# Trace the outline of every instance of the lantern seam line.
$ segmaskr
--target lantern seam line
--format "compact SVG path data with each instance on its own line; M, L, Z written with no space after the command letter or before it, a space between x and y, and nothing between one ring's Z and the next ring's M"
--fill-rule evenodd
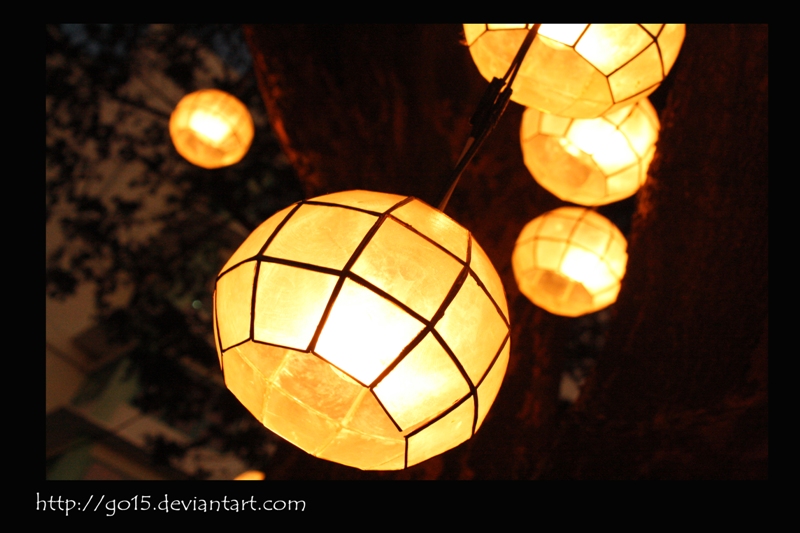
M452 351L447 343L434 328L437 323L444 315L446 310L455 298L460 290L469 273L469 269L468 265L464 265L461 271L443 300L439 308L430 321L425 326L400 353L371 384L369 389L373 389L423 340L428 333L432 334L455 364L470 389L470 394L476 391L465 370L458 359ZM468 258L471 258L471 233L468 248Z
M343 425L342 421L336 421L329 416L323 413L319 412L319 413L335 424L339 428L333 431L328 441L320 445L311 455L320 458L321 454L332 444L341 433L345 429L350 429ZM342 420L345 420L343 415ZM314 409L312 408L309 406L310 409ZM349 430L358 433L352 430ZM381 438L376 436L374 437ZM346 412L345 416L347 416Z
M288 261L294 261L299 264L306 265L310 267L331 268L338 274L342 272L342 270L331 267L325 267L321 265L316 265L312 263L308 263L291 259L283 258L276 255L266 255L266 252L273 241L277 236L277 232L283 229L283 227L290 217L294 214L296 210L293 210L284 220L281 227L277 228L265 245L255 257L273 257L277 259L284 259ZM304 200L298 203L298 209L305 205L316 205L324 207L339 208L343 208L355 211L363 212L375 217L375 213L369 212L359 209L350 208L347 206L341 206L337 204L311 204Z
M632 57L613 71L606 76L609 77L616 73L624 67L644 53L650 46L655 45L657 40L653 39L650 44L649 44L638 53ZM662 65L662 82L663 80L663 61L661 61ZM660 59L660 53L659 56Z
M470 434L472 434L470 438L475 435L477 425L479 409L477 387L473 396L474 403L473 408L474 409L473 416L473 420Z
M337 276L341 275L342 271L337 269L294 260L271 256L260 255L255 257L255 259L261 262L277 264L300 269Z
M249 339L251 340L255 338L255 316L257 299L259 275L260 271L261 261L256 261L254 271L254 278L252 288L250 313L249 328Z
M399 422L397 425L401 432L412 430L427 424L433 417L437 416L442 411L435 410L433 415L429 415L420 419L413 423L407 424L405 428L400 427ZM458 402L462 398L469 395L473 393L469 388L468 382L464 384L467 386L468 392L464 394L458 394L453 402L454 403ZM436 342L438 342L448 359L452 362L452 358L441 345L444 341L440 338L438 338L434 335L432 335ZM378 393L373 389L376 387L371 387L370 390L372 390L375 397L380 400ZM452 391L449 397L453 397ZM394 418L390 413L390 417L394 420ZM459 373L461 372L456 366ZM383 405L382 401L380 405ZM388 415L388 409L386 409ZM462 376L463 379L463 373Z
M431 324L426 323L422 329L412 339L386 367L381 372L371 383L367 385L370 389L372 389L377 386L414 348L421 343L425 336L432 328Z
M247 338L243 340L229 346L223 350L223 354L229 350L236 347L240 346L248 342L258 342L253 339L249 338Z
M467 46L469 48L476 44L483 36L494 30L490 30L488 27L488 24L484 24L484 30L471 42L473 43L468 43ZM466 39L466 31L465 33L465 41Z
M621 283L618 288L616 284L611 284L606 288L592 295L594 297L598 297L621 287ZM620 278L617 282L618 283L622 282Z
M588 58L584 56L581 52L577 50L577 46L581 39L592 24L588 24L584 31L573 46L574 51L588 64L597 72L607 80L611 73L607 74L603 72ZM613 100L613 92L611 92L611 88L609 84L609 90Z
M613 267L607 260L612 243L616 240L617 237L622 237L623 242L628 242L623 236L620 231L618 236L612 229L608 234L608 241L602 256L600 257L603 262L616 279L617 278L616 271ZM618 277L617 282L620 284L622 277ZM627 258L627 246L624 252ZM615 224L613 229L617 229L616 228ZM624 278L624 272L623 275Z
M382 468L383 466L388 464L395 460L403 454L397 454L397 455L383 462L374 465L367 468L370 470L396 470L392 468ZM404 442L404 450L406 448ZM404 469L405 467L405 461L404 463Z
M473 269L470 268L470 274L476 283L483 291L489 299L494 306L503 321L509 329L511 324L498 304L494 299L486 286L480 279Z
M379 216L364 236L359 244L353 252L343 268L331 295L318 325L306 351L311 352L315 350L316 345L334 304L351 268L386 219L392 211L411 201L414 197L408 196L391 207L385 212Z
M436 241L421 232L408 223L405 222L391 214L388 218L397 223L406 229L425 240L439 249L458 262L462 266L466 264L465 260L460 259L459 257ZM415 200L419 201L427 207L433 208L415 198ZM468 233L470 231L464 230Z
M657 39L657 35L655 35L646 28L643 24L639 23L636 24L643 29L649 35L655 40Z
M642 159L635 150L627 138L625 143L630 147L636 158L636 161L626 166L619 169L614 172L607 175L607 177L614 177L634 167L641 165Z
M352 375L348 372L318 353L314 351L304 351L299 349L291 348L299 353L307 353L314 356L324 362L331 365L337 370L341 372L350 378L363 387L368 387L368 384L363 382L359 379ZM253 341L256 342L261 342L264 344L270 344L275 346L279 346L261 341Z
M246 258L235 264L218 275L215 284L215 291L216 289L216 285L223 276L226 275L233 270L246 263L249 262L258 260L257 255L250 257Z
M472 236L470 232L469 236L468 255L468 262L465 271L466 273L460 281L456 281L444 301L437 314L431 324L431 330L433 335L440 343L459 369L466 381L472 393L476 393L476 389L458 358L438 331L434 329L435 326L444 315L447 309L460 291L467 278L472 271L468 266L472 258ZM488 291L484 289L484 293L488 295ZM490 295L489 299L493 302ZM502 313L499 313L502 319Z
M611 99L611 104L601 115L601 116L608 112L612 107L617 104L616 98L612 88L610 82L609 76L606 75L601 72L597 68L592 65L600 74L604 76L608 90L608 94L610 95ZM587 62L591 63L587 59Z
M435 417L423 425L415 429L411 432L405 435L406 441L412 437L418 434L425 429L436 423L462 405L462 404L469 399L472 393L466 395L456 402L451 406Z
M404 227L423 238L427 241L434 245L439 249L446 253L457 261L463 266L466 262L460 258L452 252L439 243L428 236L422 233L410 224L398 218L394 215L391 215L390 218Z
M637 106L632 104L628 110L626 116L619 121L619 124L615 124L608 119L604 116L602 117L605 121L610 123L618 131L620 131L620 127L631 117L636 110Z
M301 201L296 203L292 209L276 227L260 249L257 255L264 255L266 250L276 237L278 233L282 230L291 218L300 208L306 202Z
M434 337L457 368L468 387L469 391L465 396L466 397L472 394L476 393L477 389L472 384L470 379L463 366L449 347L446 342L436 330L432 328L429 330L424 330L412 341L413 345L409 345L408 349L403 351L382 374L375 380L374 384L370 386L370 391L374 389L415 347L420 344L428 332ZM437 418L435 417L427 422L423 422L424 425L417 429L423 428ZM396 422L395 423L400 431L405 431ZM388 411L384 408L392 420L394 423L394 419ZM383 406L377 394L373 394L378 400Z
M327 414L322 412L296 397L288 391L282 387L273 385L270 389L274 389L274 391L270 390L269 396L270 395L274 393L282 395L289 400L298 404L315 415L318 415L326 421L331 423L338 428L333 431L330 440L316 447L313 452L306 452L315 457L324 450L337 435L342 428L342 425ZM263 409L266 410L266 402ZM269 395L268 397L264 399L268 401ZM275 431L271 430L270 431L277 434Z
M604 248L603 253L599 257L606 265L610 270L612 270L610 265L606 261L605 259L609 252L610 248L615 236L613 232L609 231L607 234L607 241Z
M276 393L281 394L287 398L299 404L303 407L306 408L314 414L318 415L340 426L340 430L342 425L328 414L318 409L297 397L292 393L286 389L273 383L270 384L275 388ZM281 364L282 369L285 365ZM338 431L333 432L337 433Z
M368 214L374 215L378 217L382 215L383 213L353 206L340 204L329 202L325 202L313 200L305 200L302 202L306 205L313 205L331 207L337 207L362 212Z
M440 344L444 347L445 351L451 358L456 365L463 378L466 382L469 389L469 393L457 403L461 403L471 395L477 396L477 387L472 381L463 365L438 331L433 330L432 334ZM473 432L474 434L475 418L477 411L477 402L475 405L475 410L473 414ZM431 421L427 426L435 421Z
M400 434L401 432L401 436L404 431L380 399L377 394L374 393L373 387L368 387L369 392L376 400L385 413L397 429Z
M467 372L467 370L458 358L458 357L444 338L441 333L433 329L431 333L441 345L456 365L459 371L466 382L471 394L478 391L478 386L472 383L472 379ZM504 343L500 343L501 349Z
M224 351L222 348L221 338L220 334L218 317L219 315L216 309L216 286L212 296L213 302L213 317L215 326L215 338L219 351L219 358L220 368L223 374L223 383L224 381L224 367L223 363Z
M611 111L617 104L617 102L614 102L614 97L612 93L612 101L611 105L606 108L601 114L600 112L600 116L602 116ZM610 83L609 85L609 91L610 89Z
M663 83L663 77L662 80L653 84L638 92L629 96L624 99L615 103L617 104L621 104L635 98L643 93L650 91L656 87Z
M575 48L580 41L581 40L592 25L591 23L590 23L585 26L580 35L575 41L575 42L572 46L572 47L575 51L577 53L583 57Z
M609 267L613 272L613 268L609 265L605 259L605 256L610 248L610 244L613 239L613 234L610 234L604 253L604 255L599 255L596 251L589 248L580 243L570 241L566 241L559 239L555 239L551 237L542 237L536 236L529 241L535 249L535 243L532 241L545 241L557 243L567 243L567 249L571 246L577 247L590 253L595 256ZM539 264L534 256L534 268L525 271L526 274L528 271L540 268ZM558 267L560 270L560 262Z
M265 244L260 247L258 252L252 256L242 260L217 275L215 282L215 291L216 289L216 285L222 277L234 269L249 261L258 260L258 257L263 255L266 249L272 241L278 231L280 231L288 220L299 208L302 202L298 202L293 206L291 210L275 228L265 242Z
M424 320L424 327L409 343L398 355L375 379L370 385L370 389L376 387L397 365L403 359L420 343L429 332L435 332L434 327L444 315L446 310L452 302L466 279L470 268L465 264L445 297L439 307L430 320ZM440 343L446 344L442 338Z
M506 344L510 344L510 330L506 335L497 352L493 358L489 366L481 378L475 386L477 390L482 384L485 380L488 375L496 362L499 358L502 353L503 349L505 348Z
M354 272L350 271L345 275L352 281L356 282L387 300L393 303L399 307L414 318L423 323L423 325L427 325L429 321L413 309L392 295Z
M342 428L348 429L352 431L357 431L351 428L347 425L351 422L355 412L360 407L363 402L364 397L369 393L368 389L363 386L356 396L352 403L343 417L341 421Z
M585 210L574 220L573 225L567 237L562 241L558 241L566 243L566 245L557 264L557 271L560 272L562 271L563 262L569 249L572 244L573 246L572 238L577 229L580 222L586 215L589 211L588 207L583 209Z
M659 54L659 58L661 66L662 74L662 82L666 75L665 70L664 61L660 45L657 39L655 40L656 44L657 50Z

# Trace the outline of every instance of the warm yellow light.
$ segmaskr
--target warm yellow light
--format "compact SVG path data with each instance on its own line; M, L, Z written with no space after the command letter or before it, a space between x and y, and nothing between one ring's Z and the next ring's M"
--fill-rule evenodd
M214 147L219 147L227 136L232 132L231 127L219 117L207 112L203 110L197 110L191 117L189 121L189 127L199 136L204 137L206 142Z
M556 115L577 118L595 118L643 98L654 91L671 69L677 57L685 35L685 24L542 24L521 66L513 87L512 101ZM473 59L481 74L488 80L503 77L522 43L530 25L464 24L464 33Z
M502 282L484 252L468 231L437 210L414 198L366 191L344 191L300 202L275 214L249 236L224 267L216 281L214 309L215 337L227 387L266 427L315 456L362 469L397 470L423 461L466 441L480 427L500 387L510 355L508 313Z
M618 109L596 119L574 119L548 114L529 107L523 114L521 130L521 144L525 165L539 184L562 200L583 205L602 205L621 200L634 194L646 180L648 168L653 158L659 130L659 120L654 108L646 97L631 106Z
M254 126L251 115L243 103L228 93L214 89L196 91L182 98L170 117L170 136L177 151L190 162L201 167L212 169L231 165L240 161L248 151L254 135Z
M265 479L265 475L263 472L255 470L250 470L241 473L234 478L234 480L256 480L260 481Z
M589 209L573 207L564 207L546 213L527 224L520 233L512 257L512 265L516 281L521 292L536 305L554 314L574 317L597 311L606 307L616 300L627 263L626 240L616 227L604 217Z

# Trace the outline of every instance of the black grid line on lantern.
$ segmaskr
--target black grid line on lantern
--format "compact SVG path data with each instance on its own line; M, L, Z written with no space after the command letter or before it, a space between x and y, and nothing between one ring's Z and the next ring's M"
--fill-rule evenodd
M347 191L299 202L275 214L254 231L230 259L217 278L214 296L215 339L227 386L264 425L311 454L362 469L396 469L410 466L460 444L477 432L500 387L510 352L508 312L502 283L485 253L466 230L443 214L415 198L364 191Z
M654 156L660 125L657 113L646 97L630 106L621 108L595 119L577 119L548 114L529 107L523 114L520 137L524 163L538 184L562 200L588 206L603 205L621 200L635 194L646 180L649 166Z
M653 92L668 74L678 56L685 34L685 24L542 24L520 69L512 100L524 105L557 115L580 118L593 118L631 104ZM489 81L502 74L525 36L530 24L464 24L466 43L481 74Z

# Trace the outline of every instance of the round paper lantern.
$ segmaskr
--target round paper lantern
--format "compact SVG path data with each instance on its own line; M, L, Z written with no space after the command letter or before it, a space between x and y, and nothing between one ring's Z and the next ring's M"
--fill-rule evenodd
M511 99L523 105L561 116L580 118L595 118L619 107L629 105L653 92L671 69L677 57L685 35L685 24L542 24L523 61L513 86ZM481 74L488 80L504 76L532 24L464 24L464 33L473 59Z
M595 312L608 306L616 300L627 263L627 242L616 226L604 217L589 209L576 207L564 207L549 212L534 219L525 226L518 238L512 257L512 265L516 281L521 292L536 305L554 314L573 317Z
M254 136L254 126L252 118L246 106L239 100L226 92L214 89L207 89L191 93L182 98L171 115L169 125L171 139L178 153L190 162L203 168L212 169L231 165L240 161L248 151Z
M647 170L653 158L659 129L658 117L650 101L645 98L630 106L615 110L601 117L592 119L574 119L548 114L529 107L524 113L521 128L521 143L525 165L539 184L562 200L583 205L602 205L621 200L634 194L647 178Z
M268 428L314 456L362 469L403 469L450 449L471 437L482 423L500 387L509 357L509 320L503 285L487 256L469 232L441 212L412 197L364 191L346 191L301 201L275 214L254 231L228 261L216 280L214 308L215 338L226 385L245 407Z

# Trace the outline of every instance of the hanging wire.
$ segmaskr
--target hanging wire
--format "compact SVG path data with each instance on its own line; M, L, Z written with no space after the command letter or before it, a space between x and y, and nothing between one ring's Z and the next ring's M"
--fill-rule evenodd
M439 211L444 211L456 187L465 168L471 161L477 151L494 128L508 105L512 92L512 85L526 54L539 30L540 24L534 24L529 30L509 68L503 78L494 78L482 97L475 112L469 121L473 127L460 157L451 175L448 187L442 195L438 207Z

